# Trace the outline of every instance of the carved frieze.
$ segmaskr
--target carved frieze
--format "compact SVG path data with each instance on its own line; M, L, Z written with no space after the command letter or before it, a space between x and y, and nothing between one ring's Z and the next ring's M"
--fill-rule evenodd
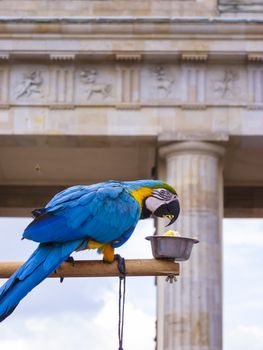
M84 89L86 93L86 99L89 100L95 95L98 94L103 98L101 99L106 99L110 94L112 89L112 85L111 84L101 83L98 82L98 70L96 69L85 69L80 72L80 80L82 84L84 84L85 88Z
M226 66L218 66L210 67L208 77L208 96L207 96L209 103L221 105L222 104L234 104L238 103L243 104L246 99L247 92L246 75L245 69L239 68L233 65Z
M48 80L49 78L46 66L32 65L19 65L12 67L10 81L10 99L12 104L37 104L42 103L47 100Z
M16 99L33 97L35 96L39 97L43 97L43 78L42 74L40 70L33 70L23 74L23 77L16 87L14 93Z
M0 106L17 105L44 105L54 108L70 108L76 105L82 106L97 105L106 106L110 105L119 108L139 108L144 105L182 106L184 108L200 109L210 105L246 105L250 107L263 105L263 66L261 62L248 61L246 65L236 65L232 64L224 65L211 64L201 61L196 62L187 60L173 63L163 63L126 62L121 61L104 64L97 63L83 64L68 60L59 61L53 60L46 64L17 64L8 62L0 64Z
M167 71L163 65L155 65L152 70L154 78L153 81L153 89L154 89L157 96L158 97L165 98L169 96L171 94L172 88L174 81L173 79L168 77Z
M221 78L214 81L214 92L219 98L226 99L231 99L235 98L238 93L238 85L239 75L237 71L229 69L226 69L223 73L222 77Z
M98 65L81 66L76 70L75 79L75 97L76 103L85 104L106 104L113 100L116 94L115 90L116 82L116 71L113 67Z
M141 89L142 101L146 101L152 103L160 103L163 101L171 102L175 103L179 101L181 97L181 93L180 88L178 90L179 81L177 77L181 68L177 65L167 64L154 64L145 66L141 70Z

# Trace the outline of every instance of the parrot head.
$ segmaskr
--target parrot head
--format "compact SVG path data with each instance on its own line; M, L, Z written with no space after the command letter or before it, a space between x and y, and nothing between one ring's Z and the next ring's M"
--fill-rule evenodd
M145 219L153 216L163 218L168 218L170 221L167 226L168 226L174 223L178 217L180 212L180 206L178 196L174 188L162 181L156 180L140 180L135 182L129 182L129 187L133 189L132 194L136 200L140 203L141 209L141 214L140 219Z
M180 212L180 206L177 194L176 194L175 190L172 191L168 189L164 188L157 188L152 190L152 194L146 198L143 204L141 218L144 218L153 216L163 218L167 218L171 221L165 226L168 226L174 223L178 217Z

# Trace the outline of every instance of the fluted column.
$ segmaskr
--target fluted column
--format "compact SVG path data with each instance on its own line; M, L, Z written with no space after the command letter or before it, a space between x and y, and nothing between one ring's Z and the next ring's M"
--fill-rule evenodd
M166 160L166 176L167 182L175 187L180 198L181 208L181 214L173 229L177 229L184 236L197 237L201 242L194 247L190 260L181 264L181 276L175 284L167 284L162 277L158 279L158 350L222 350L222 251L221 227L223 207L223 187L221 159L224 153L224 147L204 142L180 142L160 148L160 156ZM164 228L159 226L159 230L163 232Z

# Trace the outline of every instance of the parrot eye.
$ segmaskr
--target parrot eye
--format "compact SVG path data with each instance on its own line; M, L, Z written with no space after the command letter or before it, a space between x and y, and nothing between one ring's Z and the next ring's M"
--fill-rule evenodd
M168 191L164 189L158 189L153 192L153 197L160 200L169 201L172 199L173 195L173 194Z

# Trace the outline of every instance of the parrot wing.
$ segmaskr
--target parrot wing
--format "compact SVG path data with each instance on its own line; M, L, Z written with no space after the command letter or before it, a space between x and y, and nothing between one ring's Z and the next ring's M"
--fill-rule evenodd
M65 242L78 239L85 239L89 238L102 243L117 241L118 246L124 243L131 235L140 217L140 205L123 185L117 182L108 182L89 186L77 186L71 187L59 193L49 202L45 208L37 211L36 218L24 231L23 238L30 239L41 243L54 242Z

